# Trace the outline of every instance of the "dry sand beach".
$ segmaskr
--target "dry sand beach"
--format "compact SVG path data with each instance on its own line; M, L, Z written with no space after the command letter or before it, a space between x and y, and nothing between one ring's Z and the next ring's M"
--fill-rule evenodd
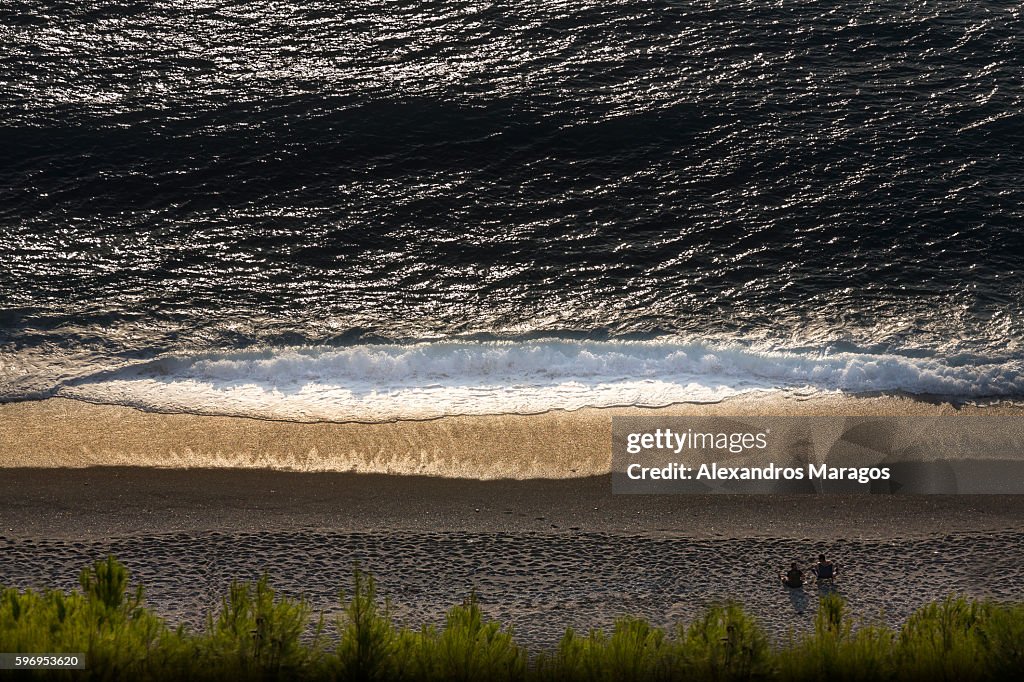
M711 601L740 600L780 641L811 626L816 592L790 593L777 586L777 573L795 559L808 566L820 550L841 562L839 589L859 618L897 624L917 606L950 593L1024 600L1024 498L1000 496L612 496L608 467L609 411L444 419L376 425L284 423L235 418L148 414L129 409L54 400L0 405L0 584L73 588L81 566L112 552L147 586L149 604L175 621L199 624L232 580L254 578L265 570L287 594L305 593L318 609L332 610L356 563L374 574L404 625L439 622L445 609L476 589L487 614L513 625L521 642L540 648L553 646L564 628L608 627L619 615L643 616L662 626L692 617ZM661 413L755 414L770 408L788 413L950 414L955 408L898 398L844 399L840 405L820 401L748 402L671 408ZM459 479L460 467L475 467L483 476Z

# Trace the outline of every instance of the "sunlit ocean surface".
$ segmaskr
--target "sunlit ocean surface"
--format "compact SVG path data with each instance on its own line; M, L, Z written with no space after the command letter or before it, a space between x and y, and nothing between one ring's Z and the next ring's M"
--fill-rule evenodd
M323 419L569 407L719 399L750 390L895 391L969 398L1024 396L1024 12L1019 2L518 1L514 2L11 2L0 12L0 399L60 395L153 408Z

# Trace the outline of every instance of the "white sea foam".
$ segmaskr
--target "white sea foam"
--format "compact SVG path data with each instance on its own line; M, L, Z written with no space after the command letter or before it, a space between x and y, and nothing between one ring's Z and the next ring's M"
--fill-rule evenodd
M680 402L712 402L753 391L850 392L897 391L961 398L1024 396L1024 366L1016 359L958 361L887 354L764 350L696 342L633 341L549 341L525 342L450 342L342 347L295 347L167 357L63 385L56 393L66 397L159 410L311 421L376 421L431 418L457 414L533 413L555 409L628 405L657 406Z

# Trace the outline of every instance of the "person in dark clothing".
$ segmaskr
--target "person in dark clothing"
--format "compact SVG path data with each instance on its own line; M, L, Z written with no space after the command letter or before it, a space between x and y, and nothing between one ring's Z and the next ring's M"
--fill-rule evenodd
M832 582L838 573L838 567L833 562L826 559L824 554L819 554L818 561L814 568L814 576L818 582Z
M792 589L801 588L803 585L803 573L799 568L797 563L793 562L789 571L780 576L783 586Z

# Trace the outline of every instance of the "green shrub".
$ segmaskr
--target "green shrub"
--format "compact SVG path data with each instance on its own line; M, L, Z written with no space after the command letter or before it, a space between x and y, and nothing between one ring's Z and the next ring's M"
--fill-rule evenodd
M579 637L572 628L568 628L562 638L554 655L540 655L536 668L538 677L545 680L594 681L602 679L602 670L603 650L605 645L603 632L593 631L589 637Z
M539 658L536 668L537 673L542 679L560 680L565 679L591 682L621 680L750 680L763 678L771 670L771 652L767 638L753 620L736 603L710 608L701 619L686 627L678 628L674 639L668 637L665 632L640 619L624 618L618 620L610 637L599 631L593 631L586 637L580 637L571 630L567 631L554 655Z
M803 680L826 679L845 681L889 679L894 675L893 660L893 633L885 628L865 627L854 631L853 621L848 617L844 600L836 594L829 594L820 599L813 633L776 654L778 676L784 680Z
M979 640L984 653L984 659L989 677L996 680L1020 677L1024 668L1024 605L1000 606L986 603L983 608L983 617L976 627L974 634Z
M939 603L926 605L910 616L899 634L898 663L900 676L906 679L955 680L976 676L981 668L983 650L980 639L973 630L982 620L983 608L981 604L963 599L950 597Z
M203 672L224 679L259 680L293 679L318 667L322 657L321 643L322 623L317 626L313 642L308 647L300 641L310 624L311 608L305 600L276 597L266 575L255 584L232 583L217 616L209 615L205 635L197 639Z
M391 622L388 603L381 611L377 602L375 580L357 569L354 574L354 588L352 596L345 608L345 616L337 621L340 638L333 667L338 680L366 682L398 679L400 672L397 657L398 639L397 633ZM344 592L341 597L344 604Z
M35 677L53 679L146 679L171 678L171 670L188 670L192 651L182 630L170 630L163 621L143 608L143 591L140 585L132 594L128 588L128 573L112 556L83 570L80 576L81 592L68 595L55 591L40 593L29 590L22 593L12 589L4 589L0 603L0 651L34 653L67 652L85 652L88 667L86 671L37 672Z
M707 610L703 617L694 622L685 631L685 636L680 628L681 645L676 664L672 668L678 668L690 678L712 680L749 680L763 678L771 670L771 653L767 638L754 621L739 605L731 603L723 606L716 605Z
M622 618L617 620L611 635L607 637L602 631L593 631L586 637L578 636L571 628L566 631L554 656L543 657L537 661L537 674L544 679L589 682L621 680L650 680L659 678L659 669L663 663L666 641L665 633L661 630L651 627L644 619Z
M527 654L515 644L511 633L502 629L499 623L485 620L474 593L460 606L454 607L447 612L443 631L427 627L417 633L404 633L402 644L402 677L413 679L464 681L477 680L508 681L525 679Z

